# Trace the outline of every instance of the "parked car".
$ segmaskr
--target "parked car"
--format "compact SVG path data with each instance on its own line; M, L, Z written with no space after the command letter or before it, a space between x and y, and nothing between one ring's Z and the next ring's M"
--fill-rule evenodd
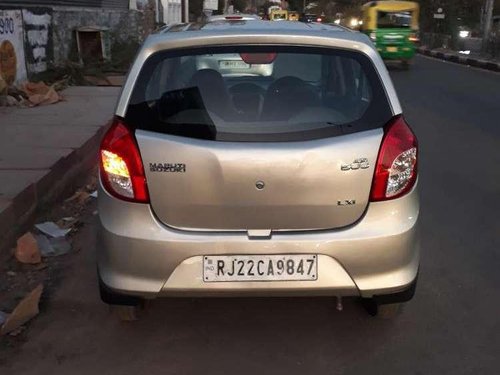
M320 16L316 14L301 14L299 18L299 22L312 23L316 22L320 23L323 21L323 17Z
M236 53L230 54L220 54L216 55L208 54L204 55L204 57L197 60L197 69L208 69L210 68L218 70L221 74L226 75L236 74L259 75L262 70L266 71L273 68L271 64L261 65L251 65L242 60L240 54ZM222 15L216 15L209 17L208 22L213 23L218 23L222 22L226 25L236 25L243 22L260 20L259 15L247 14L224 14ZM207 28L211 27L210 25L205 27Z
M419 265L419 243L416 228L419 211L417 184L418 145L416 137L405 120L394 88L381 58L366 35L335 26L289 22L252 21L229 25L230 21L173 28L148 37L133 64L117 106L113 122L103 139L100 150L98 269L101 298L123 318L132 320L144 300L168 296L334 296L341 310L343 297L360 297L371 314L393 314L414 295ZM255 65L273 67L259 70L259 74L247 74L239 64L204 65L209 54L212 61L224 61L228 55L235 54L251 69Z

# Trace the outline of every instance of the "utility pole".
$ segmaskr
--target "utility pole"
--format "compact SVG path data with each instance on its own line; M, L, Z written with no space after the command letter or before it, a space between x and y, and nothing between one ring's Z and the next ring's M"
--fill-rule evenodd
M492 19L494 4L494 0L485 0L485 11L484 28L483 33L482 48L482 52L483 54L487 52L489 36L490 36L491 29L492 23Z
M183 11L184 11L183 17L183 21L184 23L188 23L190 22L189 17L189 0L184 0L183 3L184 7Z

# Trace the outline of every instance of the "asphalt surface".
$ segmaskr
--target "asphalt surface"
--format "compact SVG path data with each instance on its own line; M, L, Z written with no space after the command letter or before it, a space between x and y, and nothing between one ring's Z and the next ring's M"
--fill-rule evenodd
M420 139L421 151L420 168L421 214L420 220L422 253L421 272L416 296L399 318L390 321L371 318L354 301L346 302L344 312L336 312L334 301L326 298L270 299L175 299L155 301L142 321L131 324L118 323L98 300L95 273L95 217L88 215L78 240L82 249L69 266L66 275L39 317L30 325L27 343L0 367L0 373L30 374L321 374L498 374L500 365L500 291L500 215L500 74L419 57L410 71L390 69L407 117Z

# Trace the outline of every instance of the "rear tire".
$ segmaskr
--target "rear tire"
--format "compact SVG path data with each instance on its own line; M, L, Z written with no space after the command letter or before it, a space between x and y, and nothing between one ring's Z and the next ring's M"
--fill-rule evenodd
M418 280L418 271L417 275L411 284L406 289L392 294L382 295L376 295L371 298L362 298L361 302L366 311L372 316L384 319L392 319L400 315L406 302L410 301L414 296Z
M403 309L404 303L380 304L376 302L373 298L363 298L362 301L363 306L370 316L382 319L393 319L400 315Z
M101 299L104 303L111 305L136 306L142 305L144 301L142 298L119 293L117 293L105 285L103 281L99 278L99 291Z
M393 319L399 316L402 312L405 305L402 303L397 303L395 304L379 305L378 308L378 312L377 317L383 319Z
M409 70L410 68L410 62L407 60L402 60L401 62L401 66L403 70Z

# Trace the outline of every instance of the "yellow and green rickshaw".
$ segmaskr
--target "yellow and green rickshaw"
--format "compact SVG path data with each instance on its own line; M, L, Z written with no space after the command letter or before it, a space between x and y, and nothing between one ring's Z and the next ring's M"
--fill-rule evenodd
M288 11L286 10L272 10L270 16L270 20L273 21L281 21L288 20Z
M416 51L416 43L418 42L419 18L419 3L408 1L397 1L388 0L384 1L371 1L362 6L363 18L362 30L370 37L375 44L378 51L384 60L389 60L400 61L405 68L409 67L409 63L414 56Z
M299 19L299 13L296 11L289 11L288 14L288 20L291 21L298 21Z

